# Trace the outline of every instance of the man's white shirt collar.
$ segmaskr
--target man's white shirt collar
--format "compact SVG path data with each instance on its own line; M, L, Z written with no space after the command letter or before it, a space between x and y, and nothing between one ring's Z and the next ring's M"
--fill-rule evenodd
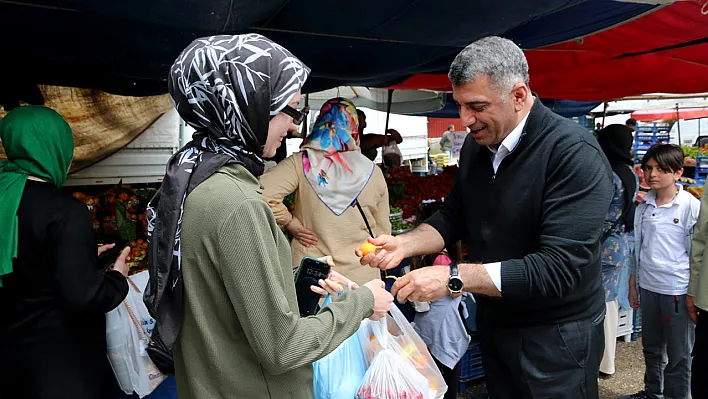
M502 142L501 144L507 151L507 153L511 153L517 147L524 129L525 125L530 114L530 110L522 120ZM494 148L490 146L489 149L495 154L498 152L498 148Z

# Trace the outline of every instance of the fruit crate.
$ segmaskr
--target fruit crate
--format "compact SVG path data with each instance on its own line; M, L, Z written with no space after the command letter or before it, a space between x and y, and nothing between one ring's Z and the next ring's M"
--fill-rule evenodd
M631 342L631 336L634 331L633 322L633 309L627 310L619 309L619 319L617 331L616 336L618 338L623 338L624 342Z
M435 156L436 164L437 162L438 167L442 167L446 166L450 164L450 156L446 153L440 153Z
M478 342L473 337L467 351L460 362L460 377L459 375L460 388L459 392L464 392L466 388L466 383L472 382L483 378L485 374L482 362L481 349Z

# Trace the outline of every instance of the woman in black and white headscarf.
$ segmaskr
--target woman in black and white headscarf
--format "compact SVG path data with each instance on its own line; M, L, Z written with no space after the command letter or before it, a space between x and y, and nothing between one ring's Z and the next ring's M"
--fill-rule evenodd
M180 399L233 397L244 398L312 398L312 362L328 354L357 330L361 320L372 315L383 316L388 309L392 298L378 283L350 292L312 317L300 319L293 278L289 243L278 226L267 204L260 199L261 189L257 178L263 173L264 159L273 156L289 129L302 120L297 108L301 89L309 73L309 69L286 49L259 34L216 36L196 40L181 53L170 70L169 90L180 116L198 131L192 141L170 160L163 185L148 209L150 244L150 281L144 298L157 322L153 337L158 347L168 352L172 347ZM330 292L342 290L336 283L320 282ZM325 293L320 287L314 287L313 291Z

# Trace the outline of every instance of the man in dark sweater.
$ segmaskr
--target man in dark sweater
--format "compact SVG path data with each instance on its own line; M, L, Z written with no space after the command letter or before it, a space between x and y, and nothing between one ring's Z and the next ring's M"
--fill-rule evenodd
M383 236L370 240L381 249L362 258L362 263L385 270L394 267L404 258L441 251L461 238L470 251L470 263L420 269L398 279L392 290L401 300L424 301L467 292L474 293L478 304L477 325L490 398L598 398L598 373L604 346L603 328L604 298L601 286L600 234L612 194L611 168L596 141L584 127L548 111L530 91L527 61L522 51L510 41L497 37L489 37L471 44L457 56L450 69L454 97L460 108L461 124L471 130L463 146L455 183L440 211L412 232L397 237Z

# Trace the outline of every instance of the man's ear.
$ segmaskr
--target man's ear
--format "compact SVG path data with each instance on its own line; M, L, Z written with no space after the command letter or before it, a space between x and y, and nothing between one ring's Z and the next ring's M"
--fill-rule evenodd
M525 84L521 83L517 83L512 90L512 94L515 110L518 112L522 110L524 106L525 102L530 94L530 90Z

